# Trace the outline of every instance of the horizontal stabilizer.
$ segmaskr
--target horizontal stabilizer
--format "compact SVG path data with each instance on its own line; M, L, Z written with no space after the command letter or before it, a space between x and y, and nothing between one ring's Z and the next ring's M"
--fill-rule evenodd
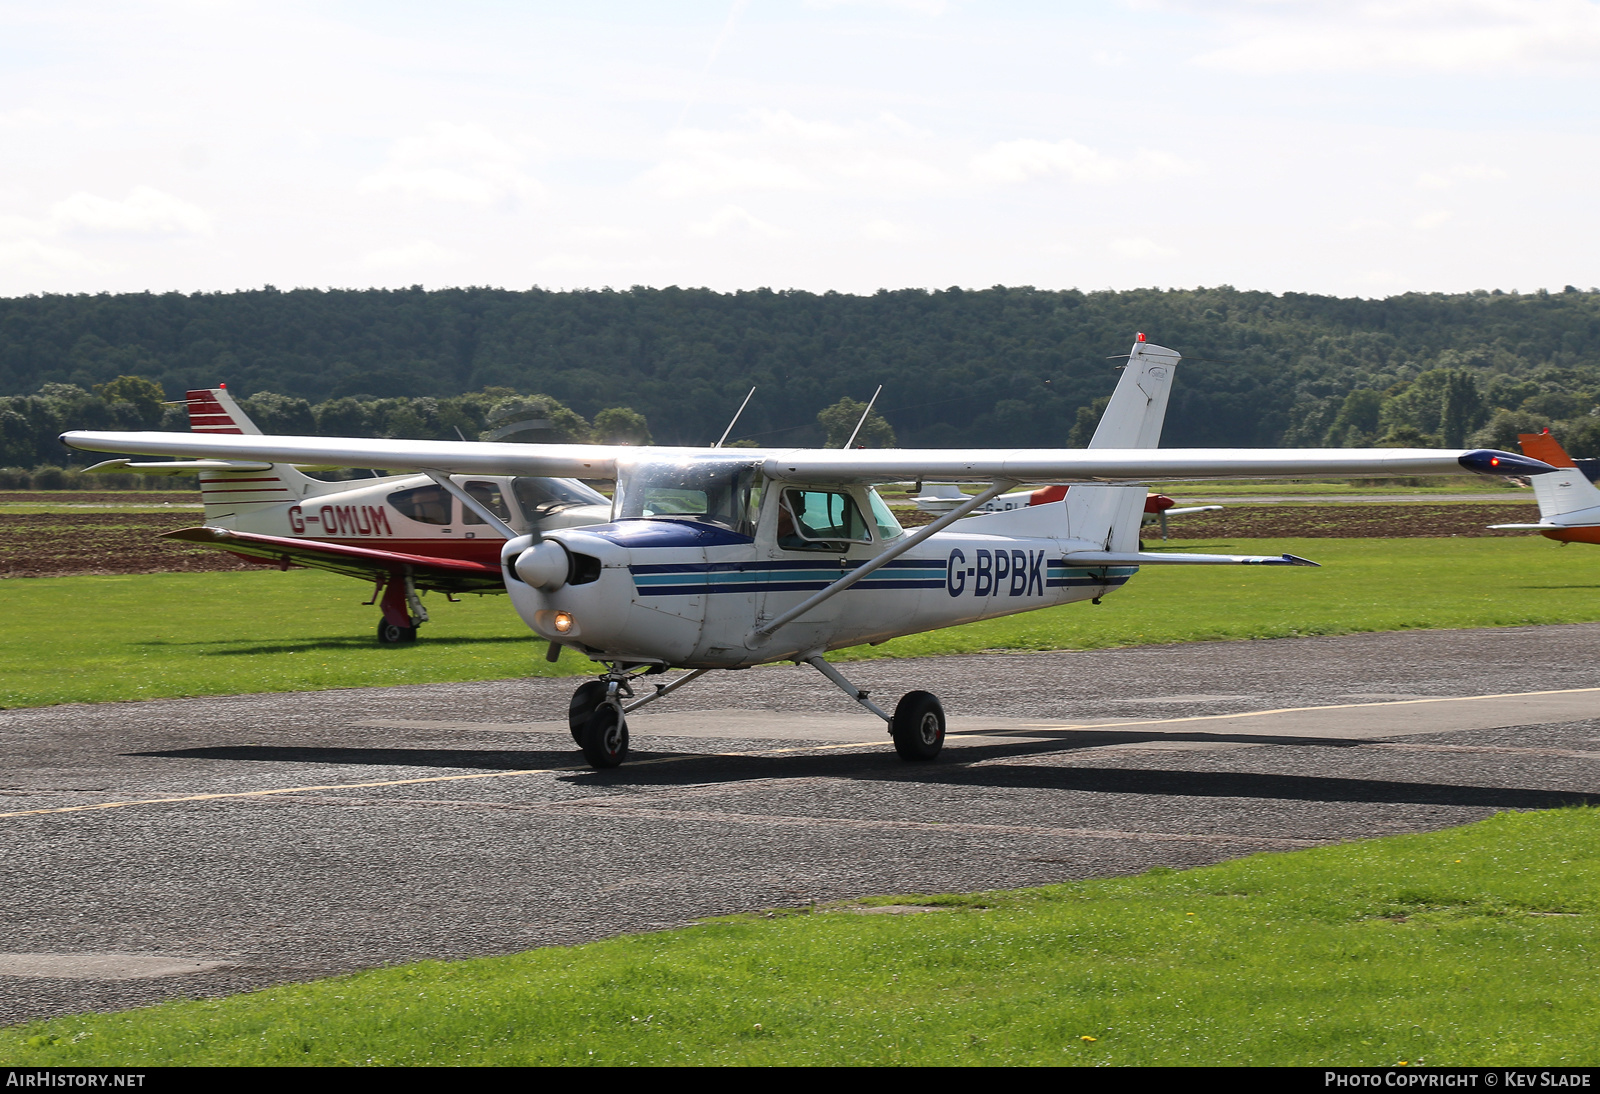
M371 579L410 574L418 587L460 592L504 592L503 578L498 567L464 559L433 557L352 545L265 535L206 526L165 532L162 537L228 551L233 554L270 563L289 564Z
M1068 566L1087 565L1159 565L1163 564L1194 565L1257 565L1320 566L1313 561L1289 554L1278 556L1240 556L1189 554L1170 552L1071 552L1064 555Z

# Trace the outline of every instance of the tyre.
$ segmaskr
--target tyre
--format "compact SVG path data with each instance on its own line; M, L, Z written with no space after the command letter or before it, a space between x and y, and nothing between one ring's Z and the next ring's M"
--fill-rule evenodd
M397 625L380 618L377 630L377 636L379 644L401 644L414 642L416 638L417 628Z
M903 759L919 761L932 760L939 755L945 739L946 721L942 706L933 694L923 691L913 691L902 697L895 710L890 728L896 750Z
M602 680L591 680L579 686L574 692L569 705L569 728L575 743L582 745L582 730L588 720L605 698L607 693L607 683Z
M579 735L579 743L589 764L596 769L616 768L625 760L628 752L628 732L625 720L617 708L610 705L603 705L596 708L585 723Z

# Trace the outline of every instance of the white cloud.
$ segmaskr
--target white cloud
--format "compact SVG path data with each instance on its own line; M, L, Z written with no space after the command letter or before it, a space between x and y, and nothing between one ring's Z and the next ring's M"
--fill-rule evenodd
M732 205L722 208L706 221L691 223L688 227L689 234L697 237L708 238L732 235L752 235L770 239L783 238L793 234L789 231L761 220L740 206Z
M972 170L981 177L996 182L1022 182L1034 177L1050 175L1064 175L1076 182L1106 183L1114 181L1122 176L1123 168L1117 161L1069 138L1051 143L1033 138L998 143L972 159Z
M359 189L365 193L398 193L409 197L479 205L492 205L543 197L543 187L522 168L529 154L518 145L501 138L482 125L435 123L422 132L397 140L390 149L387 165L363 178Z
M1443 169L1424 172L1418 175L1415 184L1419 189L1445 189L1464 181L1495 181L1507 178L1507 172L1480 164L1474 165L1458 165Z
M873 240L887 242L907 242L922 238L922 233L913 228L884 219L873 219L862 226L861 233L864 237Z
M807 190L817 188L818 184L799 166L775 157L729 155L721 152L698 152L668 159L646 172L641 180L666 197L683 197L755 190Z
M892 192L945 185L951 176L929 155L928 137L887 113L871 121L848 125L804 119L786 111L758 110L743 115L744 126L733 130L680 130L667 139L667 154L638 181L661 195L674 198L727 194L743 191L833 192L837 193Z
M148 186L135 186L126 199L118 201L85 192L76 193L54 204L49 211L50 228L56 231L78 231L95 233L145 235L183 235L206 236L213 233L213 219L210 213L198 206Z
M1146 237L1142 237L1121 238L1114 240L1108 245L1108 249L1115 255L1121 258L1135 260L1178 257L1179 251L1161 245Z
M1361 70L1378 68L1470 72L1505 69L1532 69L1549 65L1591 67L1600 62L1600 8L1588 0L1391 0L1345 3L1328 0L1221 0L1179 0L1159 6L1177 7L1220 23L1226 44L1195 59L1204 66L1255 74Z
M1161 151L1141 150L1131 159L1119 159L1067 138L1052 142L1035 139L1023 139L997 143L972 159L970 166L974 174L987 181L1013 183L1046 176L1063 176L1076 183L1105 184L1132 176L1162 176L1193 173L1194 168L1179 157Z
M359 260L360 266L368 271L387 273L405 273L431 269L440 265L461 258L459 254L428 240L419 240L370 252Z
M1433 210L1422 214L1412 220L1412 226L1418 229L1426 231L1441 226L1453 217L1454 213L1450 210Z
M806 0L805 6L814 9L831 9L845 7L884 8L924 16L940 16L952 10L955 5L948 0Z
M0 243L0 265L13 275L19 273L45 275L63 272L79 273L100 272L103 265L73 250L49 245L33 238L12 243Z

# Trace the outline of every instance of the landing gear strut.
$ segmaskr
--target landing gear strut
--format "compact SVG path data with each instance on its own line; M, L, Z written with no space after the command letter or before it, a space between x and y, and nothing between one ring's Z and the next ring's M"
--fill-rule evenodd
M569 730L590 765L597 769L615 768L625 761L630 747L626 715L712 670L698 669L656 686L652 693L636 699L632 684L642 677L668 671L663 664L644 666L622 662L606 662L608 671L604 675L579 685L570 699L568 717ZM925 691L911 691L901 698L892 715L871 701L867 692L854 686L819 655L803 659L857 702L885 721L900 757L912 761L930 761L940 755L946 735L945 713L937 697Z
M654 664L642 667L619 662L607 662L608 670L604 676L579 685L569 702L569 729L590 765L597 769L613 768L624 762L630 749L626 713L655 699L709 670L699 670L664 685L658 685L654 694L634 701L633 681L639 677L666 672L666 665Z
M380 579L382 617L376 629L379 644L401 644L414 642L420 625L428 620L428 614L422 604L411 575L407 574L402 577L392 575L386 579ZM379 595L375 589L374 600Z
M898 753L903 759L915 761L934 760L939 754L945 741L946 723L943 708L936 696L926 691L911 691L901 698L892 716L870 700L868 692L853 685L821 655L804 660L853 699L886 722Z

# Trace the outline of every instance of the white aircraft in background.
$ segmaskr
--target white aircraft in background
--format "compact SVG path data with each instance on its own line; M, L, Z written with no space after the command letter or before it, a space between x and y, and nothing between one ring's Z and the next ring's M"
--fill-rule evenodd
M1107 595L1148 564L1309 565L1300 558L1144 552L1137 539L1149 481L1208 478L1392 477L1473 472L1534 476L1555 470L1536 459L1493 451L1157 449L1178 353L1147 343L1141 333L1087 450L784 450L546 445L161 433L68 432L63 443L91 451L420 471L502 535L502 580L519 615L556 655L566 646L605 666L606 672L576 689L568 719L587 760L596 768L620 765L630 748L626 715L708 672L782 661L808 664L887 724L897 752L908 760L931 760L941 751L947 726L942 706L931 692L909 691L889 713L823 659L829 650ZM611 478L617 485L609 524L520 533L453 477L476 475ZM873 486L917 478L986 484L982 490L914 533L902 529ZM1074 484L1061 502L974 516L976 508L1027 483ZM633 683L671 667L689 671L635 699Z
M428 475L324 482L304 472L336 469L263 460L213 459L144 463L123 459L96 464L87 471L199 476L205 525L164 533L164 537L227 551L247 561L285 568L292 565L325 570L375 582L373 601L380 602L379 643L414 642L418 627L429 618L421 593L505 593L499 558L502 537ZM610 517L610 499L574 479L531 476L456 475L454 483L520 535L535 523L550 530L606 522ZM192 433L205 435L262 436L225 387L188 391L186 397Z
M1006 512L1031 506L1063 501L1070 487L1064 484L1054 484L1035 489L1012 492L995 498L976 509L976 513ZM921 512L946 513L969 497L957 483L920 483L916 484L917 496L910 498ZM1168 537L1168 517L1223 510L1222 505L1207 505L1180 507L1169 496L1150 492L1144 502L1142 524L1159 522L1163 539Z
M1547 429L1544 433L1519 435L1519 445L1525 455L1558 469L1556 473L1536 476L1531 481L1540 509L1540 521L1535 524L1502 524L1489 526L1496 529L1520 529L1534 531L1563 544L1574 542L1600 543L1600 492Z

